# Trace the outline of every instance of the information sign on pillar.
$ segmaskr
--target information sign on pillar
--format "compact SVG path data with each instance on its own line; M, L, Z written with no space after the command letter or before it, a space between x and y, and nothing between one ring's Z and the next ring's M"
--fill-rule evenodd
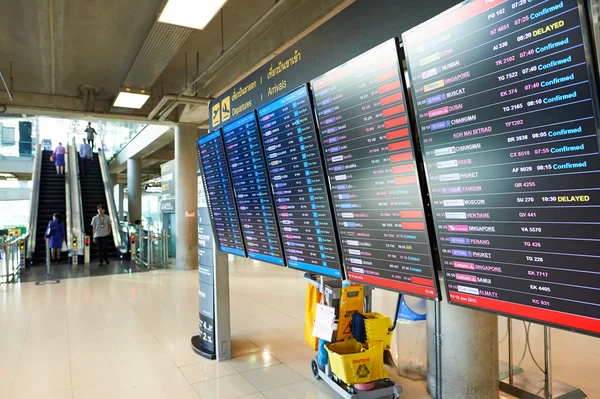
M244 250L239 233L239 224L234 208L233 194L230 186L226 187L229 181L229 173L226 165L222 139L219 131L209 134L198 140L199 165L198 170L198 207L197 211L198 223L199 319L199 335L192 338L192 346L196 352L206 358L222 360L230 358L231 354L229 323L229 301L227 261L227 252L244 255ZM218 190L211 186L217 182L222 186ZM213 205L209 208L209 199ZM216 194L210 198L211 192ZM231 214L226 208L231 208ZM220 198L222 194L227 198ZM215 212L218 214L215 221Z
M543 1L503 1L471 0L403 34L417 123L426 165L428 182L448 297L452 303L600 335L600 285L598 260L600 256L600 163L598 140L598 95L590 60L592 56L584 4L579 0Z

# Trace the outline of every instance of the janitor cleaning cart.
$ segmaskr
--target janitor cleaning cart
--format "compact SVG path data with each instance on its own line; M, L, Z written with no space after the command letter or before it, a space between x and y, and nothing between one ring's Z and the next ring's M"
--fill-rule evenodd
M304 278L321 293L319 310L316 317L315 332L324 318L333 322L331 330L323 332L329 339L320 339L318 345L319 355L311 360L311 368L314 379L321 379L343 398L354 399L398 398L402 388L390 380L384 368L384 352L389 351L393 328L391 320L387 317L370 311L371 288L360 286L343 287L340 280L319 277L319 281L314 275L306 274Z

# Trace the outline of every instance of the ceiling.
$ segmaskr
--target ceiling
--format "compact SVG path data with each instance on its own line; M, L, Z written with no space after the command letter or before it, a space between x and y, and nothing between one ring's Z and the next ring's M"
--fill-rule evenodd
M157 12L163 0L30 0L4 2L0 16L0 70L5 76L9 76L9 65L12 61L14 82L13 91L63 96L80 96L79 87L83 84L91 84L106 90L107 96L114 96L126 75L155 20Z
M193 30L155 22L166 0L4 0L0 14L0 71L6 80L14 100L10 99L0 80L0 103L8 107L7 114L24 115L43 115L91 120L119 119L139 123L147 123L150 112L163 96L170 93L179 94L201 73L202 77L194 88L185 92L186 96L210 97L225 89L287 44L323 17L330 14L342 4L350 4L355 0L228 0L221 12L202 30ZM120 88L130 81L152 92L151 98L141 110L127 111L111 107ZM207 105L189 101L184 121L203 125L208 117ZM152 161L150 154L144 164L145 170L155 173L167 154L173 153L169 147L157 149L159 157ZM94 85L99 91L91 107L84 103L83 85ZM164 122L170 125L178 121L186 106L182 104Z
M80 86L89 84L99 88L98 100L105 100L109 107L114 97L126 79L135 60L152 28L165 0L30 0L26 1L5 1L0 16L0 70L7 80L13 76L13 92L72 97L81 97ZM218 13L204 30L193 30L173 57L169 59L159 78L148 84L154 93L151 102L155 104L163 93L178 93L196 76L205 69L278 1L275 0L229 0L223 9L222 16ZM166 38L171 32L162 35L163 42ZM300 1L290 0L290 6ZM9 70L12 62L12 76Z

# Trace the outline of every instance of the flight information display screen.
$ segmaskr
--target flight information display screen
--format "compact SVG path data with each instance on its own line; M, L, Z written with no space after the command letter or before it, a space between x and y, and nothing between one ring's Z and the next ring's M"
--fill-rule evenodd
M255 114L252 112L235 121L222 127L225 146L242 227L242 231L249 258L285 266L272 194Z
M305 85L262 107L258 111L263 143L267 158L268 168L274 193L277 215L279 221L287 263L289 267L330 276L341 277L341 264L331 206L327 190L327 185L308 89Z
M321 141L324 150L327 170L346 272L350 280L429 298L437 298L437 286L428 237L411 133L406 108L402 81L399 73L397 45L394 38L312 81Z
M404 34L411 85L422 146L425 155L428 179L449 300L455 303L593 333L600 334L600 162L597 132L596 87L585 60L591 60L583 4L576 0L528 1L472 0Z
M240 225L236 208L235 201L220 130L216 130L197 140L198 153L209 205L217 238L217 242L221 251L244 257L246 256Z

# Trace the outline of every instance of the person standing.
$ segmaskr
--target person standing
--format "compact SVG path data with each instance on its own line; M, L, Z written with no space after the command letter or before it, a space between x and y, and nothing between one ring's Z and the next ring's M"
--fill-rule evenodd
M88 122L87 129L86 127L85 132L87 135L87 140L89 144L91 151L91 157L93 160L93 154L95 137L98 133L95 130L91 125L91 122Z
M82 169L80 175L85 176L87 176L89 167L89 165L91 158L91 150L89 144L87 144L86 140L84 137L83 142L80 146L79 153L81 161Z
M54 152L55 160L55 164L57 172L57 175L64 175L65 165L65 155L66 151L65 147L63 147L61 142L59 142L59 144L56 148Z
M107 251L108 239L112 231L112 228L109 216L105 214L106 210L105 205L98 205L97 210L98 214L94 216L91 222L91 226L93 227L93 242L98 245L98 250L99 266L103 267L103 260L107 265L110 263L107 256Z
M60 257L63 243L65 240L65 229L64 224L61 217L59 213L54 213L53 218L49 223L45 234L45 238L48 243L51 253L51 257L53 261L60 261Z

